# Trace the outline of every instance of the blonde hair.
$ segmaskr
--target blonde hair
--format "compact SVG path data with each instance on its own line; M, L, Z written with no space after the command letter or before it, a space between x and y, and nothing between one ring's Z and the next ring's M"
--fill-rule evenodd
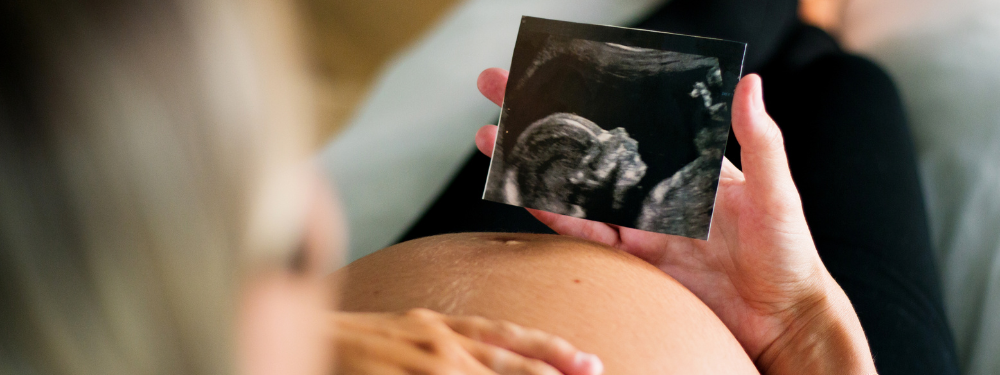
M296 212L305 205L293 185L274 184L303 162L311 142L312 102L294 31L294 18L289 4L269 1L215 0L16 0L0 5L0 131L0 373L55 374L232 374L235 315L242 281L252 269L273 264L297 244Z

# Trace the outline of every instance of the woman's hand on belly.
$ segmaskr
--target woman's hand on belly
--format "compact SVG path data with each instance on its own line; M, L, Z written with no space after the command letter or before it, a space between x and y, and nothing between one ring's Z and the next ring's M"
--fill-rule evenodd
M476 317L448 316L424 309L414 309L402 314L336 312L331 316L336 347L336 374L445 374L496 375L513 374L538 375L600 375L604 367L597 357L580 351L563 339L532 329L521 327L511 323Z
M717 314L764 373L874 373L873 361L860 324L847 297L829 274L819 257L804 217L799 196L790 175L781 132L764 109L760 78L753 74L742 80L736 90L733 107L733 129L742 148L743 172L726 160L723 165L710 239L705 241L648 232L528 209L534 216L557 232L611 245L644 259L669 274L694 293ZM488 69L479 76L480 92L499 105L502 101L507 74L499 69ZM476 143L485 154L491 154L497 127L485 126L476 135Z

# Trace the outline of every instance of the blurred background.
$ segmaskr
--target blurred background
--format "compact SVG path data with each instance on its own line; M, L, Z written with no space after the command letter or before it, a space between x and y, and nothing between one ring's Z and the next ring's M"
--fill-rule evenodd
M630 25L667 1L659 0L302 0L321 97L323 147L319 158L344 199L351 235L350 261L396 242L426 209L474 149L473 136L480 125L496 123L499 110L479 95L475 84L478 73L486 67L508 68L521 15L600 24ZM1000 2L993 0L802 0L802 17L834 35L845 48L880 63L894 77L909 111L949 315L954 330L963 371L968 374L1000 374L1000 236L1000 52Z
M302 0L301 13L306 20L309 33L313 37L309 41L319 80L319 94L322 98L319 104L323 113L321 138L328 138L340 129L349 121L354 110L366 96L372 83L387 62L426 33L460 2L456 0L430 0L412 1L390 0L338 0L334 1Z

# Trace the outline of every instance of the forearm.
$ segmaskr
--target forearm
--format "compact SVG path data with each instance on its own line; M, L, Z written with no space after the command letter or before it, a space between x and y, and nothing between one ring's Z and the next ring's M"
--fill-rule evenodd
M823 289L809 305L791 321L785 335L774 342L758 359L758 365L765 375L803 374L848 374L869 375L876 374L873 358L859 320L847 296L830 276L826 274Z

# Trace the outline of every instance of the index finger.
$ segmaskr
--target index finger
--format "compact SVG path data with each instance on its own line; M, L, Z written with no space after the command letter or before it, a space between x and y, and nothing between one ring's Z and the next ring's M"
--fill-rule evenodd
M729 159L724 157L720 175L720 179L728 179L742 181L744 178L742 171L733 164Z
M472 339L507 350L525 357L537 359L549 364L567 375L597 375L603 373L603 364L595 355L582 352L567 341L557 336L536 329L526 328L510 322L497 321L476 317L455 317L449 316L443 321L456 332Z
M501 106L504 99L506 85L507 83L509 72L500 68L490 68L483 71L478 77L477 84L480 92L487 98L499 106Z
M528 208L529 213L541 222L559 234L571 236L605 244L619 249L622 243L618 229L605 223L579 218L554 213Z

